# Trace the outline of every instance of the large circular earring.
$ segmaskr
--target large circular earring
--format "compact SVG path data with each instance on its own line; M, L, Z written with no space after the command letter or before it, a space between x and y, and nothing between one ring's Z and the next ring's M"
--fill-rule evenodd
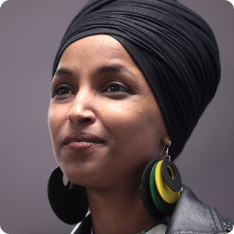
M63 180L63 173L59 166L52 171L52 172L49 178L47 190L49 201L52 209L59 219L66 223L71 225L76 224L80 222L84 219L86 214L88 210L88 199L87 195L86 188L72 183L69 181L67 185L64 185Z
M181 177L179 171L175 165L171 160L170 156L168 154L168 147L166 151L166 155L164 156L163 160L155 160L150 162L147 166L143 174L141 186L141 194L143 203L145 208L149 215L156 219L162 219L166 217L172 213L174 209L176 203L179 198L182 187L182 182Z
M149 215L156 219L162 219L166 217L166 215L158 209L155 205L153 199L154 195L154 193L152 197L151 193L150 182L150 177L151 171L154 166L157 162L159 162L158 160L154 160L149 163L144 171L141 184L141 195L144 206ZM161 201L160 199L159 201Z

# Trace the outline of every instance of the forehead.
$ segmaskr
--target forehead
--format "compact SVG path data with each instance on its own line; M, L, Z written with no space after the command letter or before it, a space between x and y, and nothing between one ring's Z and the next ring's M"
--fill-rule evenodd
M74 78L81 82L92 81L92 82L97 81L105 80L105 78L116 79L121 79L129 85L133 83L137 86L136 90L140 92L145 92L150 93L152 92L144 76L141 71L132 58L123 46L117 40L110 36L106 35L96 35L94 36L89 36L74 42L66 49L61 57L60 61L54 76L53 81L61 78L66 78L69 76Z
M117 40L112 37L108 35L95 35L93 36L86 37L74 42L70 45L67 48L62 55L59 63L58 68L62 65L69 66L81 64L90 65L100 65L103 63L121 63L126 64L129 66L136 66L131 57L125 49Z

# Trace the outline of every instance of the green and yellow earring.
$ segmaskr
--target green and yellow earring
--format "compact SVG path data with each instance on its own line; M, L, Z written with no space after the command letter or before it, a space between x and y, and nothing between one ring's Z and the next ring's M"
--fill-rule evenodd
M141 186L141 192L142 200L146 210L150 215L156 219L162 219L166 217L172 213L176 203L179 198L182 187L182 182L181 177L179 171L175 165L171 160L170 155L169 157L168 152L169 146L166 151L166 155L164 156L163 160L155 160L150 162L147 166L143 174Z

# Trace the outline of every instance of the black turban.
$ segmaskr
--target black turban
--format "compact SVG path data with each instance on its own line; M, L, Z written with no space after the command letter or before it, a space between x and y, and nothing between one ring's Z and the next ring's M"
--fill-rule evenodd
M197 123L204 110L215 94L220 77L220 69L219 54L217 44L213 32L204 20L194 12L175 0L90 0L73 20L69 26L62 40L54 62L53 75L55 74L61 55L68 46L75 41L87 36L99 34L107 34L118 40L126 49L140 69L151 87L159 105L171 139L172 143L170 150L170 154L173 160L179 155Z

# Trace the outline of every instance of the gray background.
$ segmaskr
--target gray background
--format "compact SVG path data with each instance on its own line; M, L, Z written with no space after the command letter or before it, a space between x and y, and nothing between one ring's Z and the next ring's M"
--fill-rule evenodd
M48 177L52 169L56 166L47 125L47 112L50 96L50 85L52 64L58 45L67 26L86 0L9 0L3 4L0 10L0 157L0 225L5 232L12 234L70 233L72 227L61 222L53 213L48 202L46 190ZM234 34L233 30L234 20L234 10L232 5L224 0L179 0L183 3L193 9L206 19L213 29L219 44L222 68L222 79L216 96L203 115L180 157L176 162L182 175L183 182L192 188L198 197L205 203L218 209L223 216L234 218L234 188L233 184L234 146L234 105L233 80L234 68L233 58L234 54Z

